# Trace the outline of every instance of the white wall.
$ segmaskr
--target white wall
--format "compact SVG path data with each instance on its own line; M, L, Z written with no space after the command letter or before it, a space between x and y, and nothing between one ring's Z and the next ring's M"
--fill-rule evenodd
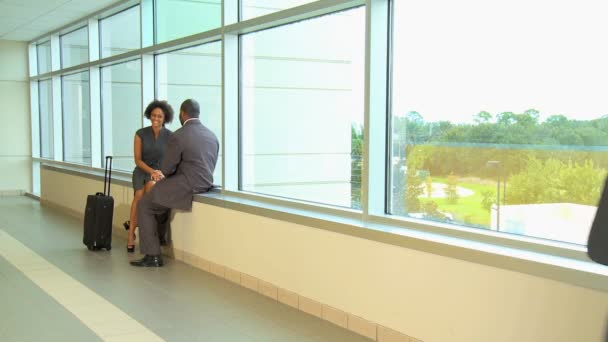
M0 192L17 190L26 191L32 191L31 176L31 147L28 69L27 64L28 59L27 52L27 44L23 42L0 40L0 102L2 106L0 113L0 121L3 127L0 149Z
M194 203L193 212L177 214L173 223L174 248L248 274L304 296L402 332L426 342L479 342L602 341L608 313L608 293L583 288L556 281L376 242L200 203ZM42 174L42 200L82 213L86 195L101 190L102 182L43 169ZM116 207L114 221L117 226L127 218L132 192L130 187L112 186Z

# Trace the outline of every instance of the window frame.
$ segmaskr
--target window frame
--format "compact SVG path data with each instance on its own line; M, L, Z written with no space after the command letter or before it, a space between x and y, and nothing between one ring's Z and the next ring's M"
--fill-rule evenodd
M378 19L386 15L385 8L393 5L395 0L319 0L262 16L241 21L241 2L237 0L226 0L222 2L223 13L222 24L219 28L164 42L158 44L157 19L157 2L152 0L142 0L118 3L78 20L60 29L46 33L30 42L30 47L51 40L52 69L44 75L30 75L30 82L52 77L53 102L60 102L60 126L64 127L64 115L63 92L61 88L62 77L123 62L127 59L141 59L142 69L142 103L149 99L144 82L145 71L153 73L153 96L157 95L156 55L167 53L219 40L222 44L222 117L223 125L221 143L223 153L222 168L222 196L238 198L243 202L290 208L361 223L363 230L367 224L389 227L399 234L422 232L450 239L471 242L472 254L480 243L524 252L546 254L587 262L586 246L575 245L525 236L512 236L508 234L409 218L403 218L388 214L390 202L390 119L391 91L384 95L376 89L392 88L390 51L386 59L372 54L383 35L383 30L392 30L393 10L388 10L388 19ZM241 115L242 53L240 35L281 26L357 7L366 6L365 112L364 131L365 141L364 160L368 161L362 172L362 212L291 199L270 197L263 194L242 192L242 134ZM67 67L63 67L62 37L83 28L87 28L88 50L92 49L87 19L102 20L136 6L140 6L140 49ZM62 161L52 163L72 166L89 171L99 168L64 161L65 132L61 129L61 151L54 149L54 157L61 156ZM146 47L144 27L149 27L149 23L142 22L144 9L154 13L146 18L152 22L152 44ZM384 116L379 121L377 114L382 106L382 101L386 101ZM301 222L306 224L318 219L304 216ZM53 69L55 53L59 58L59 69ZM392 33L384 37L384 44L389 44ZM98 46L101 51L101 32L98 33ZM146 61L150 57L153 59L151 70ZM34 162L47 162L42 158L34 157ZM61 91L58 100L56 94L57 88ZM101 100L99 110L103 111L103 105ZM32 115L38 113L32 107ZM235 169L227 170L227 164ZM90 73L88 82L93 82ZM379 164L382 170L374 169ZM54 141L60 138L54 134ZM60 86L55 86L58 78ZM331 225L329 219L324 224ZM89 107L92 100L89 94Z

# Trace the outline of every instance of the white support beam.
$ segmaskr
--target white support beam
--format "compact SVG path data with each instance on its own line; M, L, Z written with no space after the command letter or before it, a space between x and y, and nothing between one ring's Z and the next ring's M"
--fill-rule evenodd
M221 152L223 156L222 175L222 185L223 191L239 191L239 170L240 166L239 145L240 134L239 123L239 76L238 72L239 68L239 39L237 35L225 35L223 40L222 79L223 86L222 99L222 123Z
M102 153L101 120L100 78L100 74L99 67L90 67L89 72L90 107L90 124L91 158L91 167L102 167Z
M39 88L38 81L30 81L30 102L31 124L31 149L32 157L39 158L41 153L40 148L40 119L39 96Z
M141 100L142 102L142 110L145 110L148 104L155 99L155 72L154 57L152 54L142 55L141 66L142 70L141 74L142 96ZM145 119L143 115L141 115L142 128L146 125Z
M28 45L28 57L29 75L30 77L35 76L38 74L37 51L37 44L33 43Z
M389 5L387 0L367 0L366 17L366 46L365 107L364 128L365 146L363 155L362 186L362 206L364 215L384 215L386 206L387 182L386 170L388 166L386 156L387 130L388 68Z
M141 48L149 47L154 45L154 0L141 0L140 5L140 20Z
M95 19L88 19L88 41L89 61L95 61L99 59L100 55L100 47L99 24L99 20Z
M60 39L58 34L53 34L51 37L51 71L56 71L61 69L61 52Z
M63 161L63 146L62 107L63 98L62 97L62 87L61 76L54 76L52 79L52 120L53 126L54 160L59 161Z

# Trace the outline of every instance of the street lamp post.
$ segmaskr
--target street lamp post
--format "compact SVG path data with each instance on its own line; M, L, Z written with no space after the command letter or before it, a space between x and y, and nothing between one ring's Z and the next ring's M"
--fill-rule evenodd
M500 230L500 186L501 166L501 162L499 161L489 161L486 163L486 167L492 167L490 168L496 167L497 169L497 199L496 203L497 207L497 218L496 225L498 233Z

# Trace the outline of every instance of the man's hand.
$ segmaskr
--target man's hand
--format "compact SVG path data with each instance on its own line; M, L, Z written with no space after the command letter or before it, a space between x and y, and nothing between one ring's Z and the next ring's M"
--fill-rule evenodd
M154 170L154 171L151 176L152 180L156 181L157 182L165 178L164 174L159 170Z

